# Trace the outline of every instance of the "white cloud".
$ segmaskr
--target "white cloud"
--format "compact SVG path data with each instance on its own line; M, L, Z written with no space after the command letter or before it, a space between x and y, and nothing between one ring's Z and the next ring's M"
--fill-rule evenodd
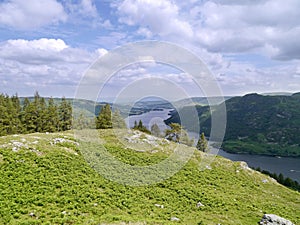
M284 2L277 0L245 1L216 1L208 1L201 5L196 6L190 11L195 21L195 40L210 51L223 53L230 52L234 53L247 52L262 50L267 54L271 53L270 57L287 60L294 59L300 59L299 31L300 25L300 2L296 0L288 0Z
M66 3L67 10L68 9L72 15L77 16L88 18L94 17L94 18L98 16L98 12L93 0L80 0L80 2L78 3L74 3L74 1L70 0Z
M44 1L36 0L11 0L0 3L0 12L1 10L0 19L0 25L3 25L19 29L33 29L41 27L46 25L53 24L66 21L67 17L63 7L60 3L55 0L42 0Z
M163 36L168 36L175 35L187 38L193 37L193 32L192 28L189 23L181 19L180 16L179 9L176 4L166 0L158 0L154 1L150 0L125 0L122 4L118 6L118 11L120 15L119 21L130 26L136 26L144 28L144 30L140 30L139 34L140 33L146 29L145 28L154 33ZM147 35L150 33L149 32L143 33Z
M21 90L24 88L31 91L31 95L35 90L39 90L43 88L50 90L52 88L54 92L57 88L62 87L61 93L68 93L69 96L71 92L70 90L74 91L83 73L98 56L105 53L106 49L100 49L94 52L88 52L84 50L70 47L62 39L49 39L44 38L36 40L25 40L21 39L15 40L10 40L0 43L0 79L6 82L6 87L4 87L2 91L11 90Z

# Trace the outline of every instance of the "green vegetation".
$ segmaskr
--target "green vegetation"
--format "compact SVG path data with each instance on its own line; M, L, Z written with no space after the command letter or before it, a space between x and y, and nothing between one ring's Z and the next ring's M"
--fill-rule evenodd
M267 176L247 168L239 162L233 162L218 156L207 170L202 171L198 170L199 164L206 154L198 151L184 167L172 177L162 182L150 186L138 187L125 186L105 179L88 165L79 151L79 146L88 145L92 143L75 139L71 132L45 134L37 133L5 136L0 138L0 224L118 224L122 223L151 224L228 224L257 224L264 213L273 213L288 219L296 224L300 224L300 215L296 209L300 207L300 194L275 182ZM121 140L115 136L112 129L98 130L102 142L108 152L118 159L131 165L149 165L159 162L172 154L174 146L185 147L172 142L153 148L162 150L140 152L123 147ZM171 217L177 217L181 221L171 221Z
M171 127L165 131L165 138L168 140L183 144L190 146L192 146L194 142L194 140L189 138L188 134L183 128L180 124L176 123L172 123L168 125Z
M99 129L105 129L116 128L114 129L126 128L126 124L120 113L120 112L117 108L113 113L109 104L105 104L101 109L98 116L96 118L96 128Z
M262 154L268 155L291 156L300 157L300 113L300 94L294 94L290 96L264 96L256 94L249 94L242 97L235 97L226 101L227 119L227 124L225 138L222 147L226 152L237 153ZM198 112L201 131L209 136L211 123L210 110L209 106L195 106ZM171 118L165 121L168 123L180 122L179 114L175 111ZM188 114L192 106L181 108L182 113ZM192 131L197 129L192 124L185 126ZM218 110L218 105L211 108L213 112Z
M152 125L151 128L151 133L153 136L160 137L161 135L161 131L158 125L156 123Z
M282 173L281 172L278 176L276 173L272 173L268 171L264 170L262 170L258 167L259 168L252 168L254 169L273 178L279 183L285 186L298 191L300 192L300 184L296 181L295 181L288 177L284 177Z
M64 98L62 98L61 103L58 105L56 105L51 97L48 101L48 105L43 97L41 97L36 91L34 98L31 99L31 102L28 98L24 98L22 106L19 98L17 95L10 97L6 95L0 94L0 136L12 134L22 133L45 132L53 132L70 130L72 127L72 107L70 103Z
M201 133L201 134L198 140L196 147L199 151L206 152L208 151L208 143L205 137L204 133Z
M112 117L112 122L113 128L118 129L122 129L127 128L127 126L124 120L121 115L120 111L117 109L113 112Z
M136 120L134 123L134 125L132 129L141 131L142 132L149 134L151 134L151 132L146 128L148 127L144 126L141 120L139 120L138 124Z
M96 128L99 129L105 129L112 128L112 112L109 104L106 104L105 106L101 108L101 110L99 114L96 118Z

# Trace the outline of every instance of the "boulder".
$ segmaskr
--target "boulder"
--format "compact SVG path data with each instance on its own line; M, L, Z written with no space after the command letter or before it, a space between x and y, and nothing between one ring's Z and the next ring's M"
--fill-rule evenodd
M169 220L174 221L180 221L180 219L176 217L171 217L171 219Z
M261 220L258 224L261 225L295 225L290 221L288 220L273 214L265 214Z
M201 202L198 202L196 206L197 206L197 208L204 206Z

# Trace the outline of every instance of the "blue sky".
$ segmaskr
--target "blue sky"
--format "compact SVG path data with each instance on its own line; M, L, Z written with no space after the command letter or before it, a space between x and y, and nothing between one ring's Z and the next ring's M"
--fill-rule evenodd
M78 84L85 72L98 57L115 48L131 42L146 40L154 40L170 42L187 49L195 54L204 62L215 77L224 95L241 95L252 92L300 92L300 86L300 1L296 0L213 0L209 1L201 0L123 0L102 1L84 0L1 0L0 8L0 92L11 94L17 93L21 96L31 95L37 90L43 96L74 97ZM112 97L120 90L134 80L152 77L161 77L171 80L184 89L192 96L200 95L201 91L195 89L190 78L181 71L158 65L147 66L140 64L125 68L106 85L107 91L105 98Z

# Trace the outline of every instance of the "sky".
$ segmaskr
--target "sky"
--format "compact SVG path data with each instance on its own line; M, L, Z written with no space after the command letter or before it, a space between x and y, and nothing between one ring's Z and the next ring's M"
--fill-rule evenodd
M119 47L129 43L148 40L168 42L184 48L197 56L211 72L224 95L243 95L247 93L290 92L300 92L300 0L213 0L209 1L201 0L97 0L0 0L0 92L11 95L16 93L20 96L32 96L36 90L43 96L64 97L74 97L80 82L90 67L102 56ZM153 62L130 65L115 73L106 84L103 96L98 98L111 99L136 81L158 78L171 82L187 92L191 96L198 96L204 93L193 84L193 79L186 73L170 66Z

